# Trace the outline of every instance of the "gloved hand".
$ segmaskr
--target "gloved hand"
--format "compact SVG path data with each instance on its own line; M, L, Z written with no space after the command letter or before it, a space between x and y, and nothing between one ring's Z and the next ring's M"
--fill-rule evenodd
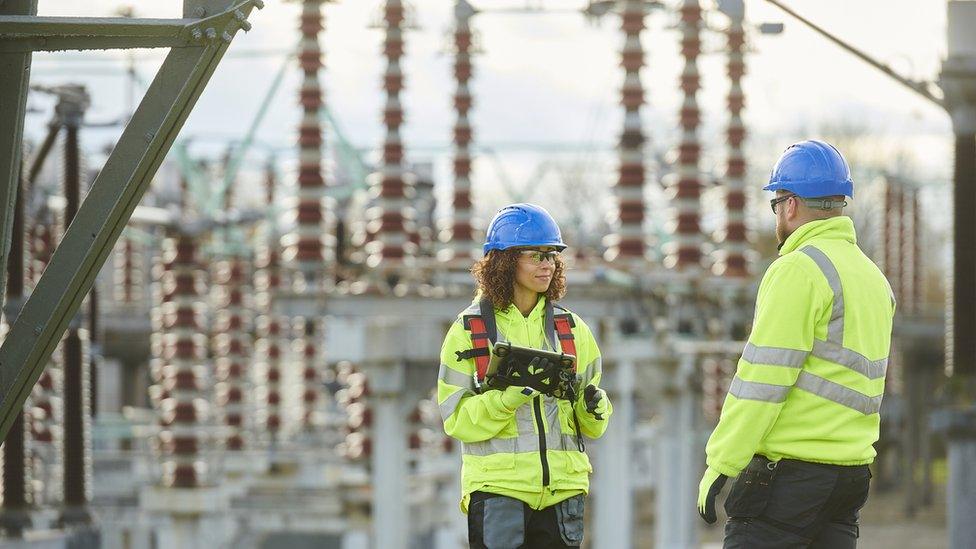
M715 501L716 497L726 483L728 477L709 467L706 471L700 483L698 498L698 510L701 517L706 523L711 524L716 523Z
M519 406L532 400L539 392L531 388L514 385L510 385L501 392L500 400L503 406L510 411L514 412Z
M588 384L585 388L582 395L584 403L586 407L586 411L592 415L598 420L603 420L602 413L597 411L600 406L601 402L605 400L605 392L601 389L592 384Z

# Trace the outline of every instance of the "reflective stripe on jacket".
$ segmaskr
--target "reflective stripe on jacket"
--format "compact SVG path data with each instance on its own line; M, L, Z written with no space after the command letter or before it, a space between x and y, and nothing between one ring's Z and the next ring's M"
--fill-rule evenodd
M853 221L847 216L805 223L788 238L780 250L781 255L766 272L759 287L753 327L725 401L719 423L706 446L707 465L728 476L737 476L756 453L773 460L785 458L842 465L871 464L876 453L872 445L879 437L880 414L895 305L888 282L875 264L857 246Z
M477 300L450 327L441 350L441 362L438 379L438 401L446 433L462 442L462 511L466 512L470 493L477 490L514 497L537 509L548 507L574 495L588 491L591 466L587 455L577 447L574 411L582 434L590 438L601 437L606 428L613 407L608 405L601 421L586 412L582 400L574 404L548 396L540 396L510 412L501 402L501 391L489 390L477 395L474 382L476 367L473 359L459 360L455 352L472 349L470 333L463 327L462 316L479 313ZM526 318L514 305L505 310L495 310L498 340L533 348L552 349L545 336L545 298L541 296L536 306ZM577 372L582 378L582 387L590 383L599 386L602 370L600 351L589 327L574 313L575 326L573 331L577 352ZM544 486L543 457L540 450L544 444L549 484ZM548 340L558 341L553 333Z

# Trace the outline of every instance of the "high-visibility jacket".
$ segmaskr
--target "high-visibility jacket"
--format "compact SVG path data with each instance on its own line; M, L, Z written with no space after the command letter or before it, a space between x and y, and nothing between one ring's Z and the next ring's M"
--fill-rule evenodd
M753 327L722 409L720 421L706 445L707 466L727 476L736 477L756 453L775 461L784 458L840 465L871 464L876 453L872 445L879 437L880 413L895 305L890 286L881 271L857 246L854 226L850 217L837 217L803 224L781 246L780 256L766 271L759 288Z
M477 299L451 326L442 347L438 383L438 400L446 434L462 442L462 487L461 510L466 514L470 494L475 491L495 493L519 499L535 509L545 508L578 494L588 492L591 465L586 453L579 448L576 430L577 419L581 435L598 439L605 431L613 409L607 396L599 407L603 420L598 420L586 410L581 398L574 403L549 396L540 395L511 411L501 402L502 390L488 390L478 395L475 384L476 366L473 358L460 359L457 354L472 349L471 333L466 330L462 320L464 316L481 314ZM541 296L535 307L526 317L513 305L504 310L495 309L497 340L532 348L553 350L557 335L545 336L545 297ZM572 330L577 352L577 374L581 376L581 388L589 384L599 385L602 373L601 355L590 328L574 313Z

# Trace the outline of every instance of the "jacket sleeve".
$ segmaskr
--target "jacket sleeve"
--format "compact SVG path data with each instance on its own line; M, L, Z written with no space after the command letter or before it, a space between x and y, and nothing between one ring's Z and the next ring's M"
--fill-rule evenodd
M591 383L599 388L602 377L602 360L599 348L589 328L578 316L574 315L576 326L575 342L577 347L577 371L581 377L580 392L574 405L574 410L578 419L581 433L585 436L592 439L601 437L606 431L613 408L608 395L604 391L604 397L595 411L603 417L599 420L587 411L583 396L583 389Z
M826 295L823 288L827 283L812 276L803 254L790 254L779 259L770 266L760 283L752 332L741 356L717 425L706 445L707 465L726 476L735 477L745 468L776 421L791 387L795 384L813 344L815 327L829 311L832 295Z
M485 441L494 438L513 418L516 408L510 408L502 402L503 391L491 390L478 395L475 390L474 379L476 367L473 359L458 360L455 351L464 351L472 347L470 336L459 320L452 325L446 337L441 350L439 374L437 384L437 399L446 434L465 443Z

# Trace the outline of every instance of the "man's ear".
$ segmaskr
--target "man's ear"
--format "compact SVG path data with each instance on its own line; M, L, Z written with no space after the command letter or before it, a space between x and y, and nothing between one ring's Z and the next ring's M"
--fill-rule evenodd
M792 220L796 218L799 214L799 210L800 198L794 195L787 200L787 219Z

